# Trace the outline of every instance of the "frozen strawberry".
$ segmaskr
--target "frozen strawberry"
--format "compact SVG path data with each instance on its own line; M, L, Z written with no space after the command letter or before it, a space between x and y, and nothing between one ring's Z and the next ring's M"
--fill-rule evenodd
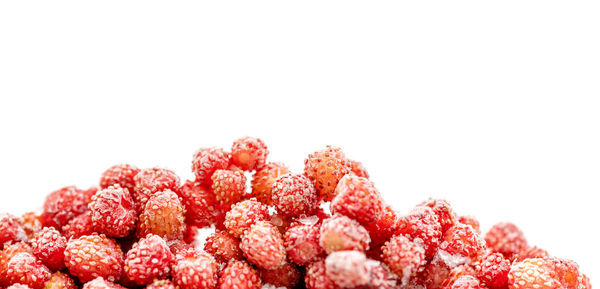
M460 223L450 228L444 233L443 240L439 248L453 255L457 254L468 257L474 260L480 255L482 254L485 247L485 241L476 232L471 226Z
M320 197L325 201L331 201L335 195L334 191L338 183L342 177L350 172L350 163L341 149L329 146L326 147L326 148L309 155L305 161L305 174L313 183Z
M272 205L272 188L273 184L278 177L287 174L291 172L284 164L275 162L276 163L268 163L255 173L251 182L252 190L253 195L261 202L267 205Z
M164 239L156 235L149 234L146 237L139 240L126 255L124 263L124 270L130 280L139 285L143 285L148 284L154 280L168 277L170 273L170 268L173 261L174 257Z
M51 226L59 229L66 224L73 218L87 210L88 198L82 191L73 186L68 186L53 192L47 196L43 208L43 212L41 215L41 219L44 226Z
M30 241L32 248L33 255L39 259L45 265L51 270L54 271L62 269L65 267L64 258L64 253L67 243L67 239L60 234L57 230L52 227L45 227Z
M316 191L312 183L306 176L302 175L287 174L277 178L272 187L272 198L273 204L279 213L287 217L292 217L309 214L318 206L318 199Z
M546 267L544 259L536 258L532 259L527 259L523 261L513 263L508 276L509 289L528 289L532 288L539 289L548 289L563 288L558 280L553 277L554 272L550 269Z
M87 205L91 212L92 226L95 232L101 233L111 237L116 237L118 238L127 236L130 232L134 230L137 219L137 215L133 199L127 188L123 188L118 185L108 187L97 192L92 198L92 201Z
M476 277L469 275L463 275L459 277L453 282L445 286L444 289L486 289L486 288Z
M11 258L6 265L6 274L5 279L7 284L12 284L19 283L28 286L33 289L41 289L46 281L50 278L51 274L50 270L32 255L28 253L17 253Z
M299 284L302 274L298 267L290 263L286 263L280 267L276 269L270 270L260 269L260 276L264 284L270 284L278 288L284 287L285 288L295 288L296 285Z
M422 283L426 288L431 289L441 289L444 281L446 280L450 273L451 269L443 260L439 259L434 259L429 263L425 266L423 272L419 273L418 276L419 283Z
M364 227L354 220L342 215L335 215L323 221L320 230L320 236L319 243L324 250L329 254L336 251L349 250L366 251L370 242L370 238L368 233Z
M321 259L308 265L306 269L305 282L307 289L337 289L342 288L332 281L327 274L326 269L325 259Z
M69 241L65 250L64 259L66 266L71 274L76 277L82 282L91 281L97 277L101 277L112 282L118 281L121 275L123 262L123 254L117 243L104 235L92 234L94 235L83 236Z
M91 211L87 211L70 220L67 224L62 227L62 232L64 236L68 239L73 238L78 238L85 235L91 235L94 231L92 223Z
M420 271L422 270L426 262L425 259L425 251L421 246L416 244L404 236L399 235L391 238L382 248L382 256L385 263L390 269L393 272L401 279L405 281L416 275Z
M429 207L418 206L414 209L406 216L399 218L397 228L397 233L406 235L417 243L420 243L424 245L427 260L434 256L441 241L442 231L438 218L434 211Z
M267 147L261 139L250 137L243 137L233 142L230 159L232 164L243 170L247 171L260 170L265 164L268 153Z
M452 288L457 289L462 288L463 284L466 286L465 289L472 288L468 286L482 286L478 279L476 279L476 273L473 268L467 265L461 265L455 267L451 269L447 277L442 284L442 288L446 289L450 289ZM457 283L458 280L468 275L471 278L464 279ZM452 287L456 285L457 287Z
M224 224L231 234L239 237L255 223L259 221L267 220L269 218L268 211L268 207L254 199L248 199L233 205L230 211L226 213L225 221Z
M507 258L512 260L514 256L529 246L522 232L518 227L511 223L498 223L489 230L485 236L485 240L488 247L494 251L503 254Z
M369 268L367 265L367 259L364 253L357 251L337 251L330 254L325 260L326 268L326 273L330 280L331 280L341 287L346 288L350 288L366 284L370 279L370 273Z
M127 164L117 164L107 169L102 175L100 181L100 188L105 189L109 187L114 185L118 185L123 188L126 188L130 193L134 191L135 186L135 182L134 178L141 170L135 166Z
M319 243L320 233L320 221L318 217L312 215L312 217L301 219L290 226L284 235L284 244L290 261L300 265L306 265L316 260L324 251Z
M7 265L10 260L14 256L18 253L27 253L32 254L32 249L27 243L23 242L15 242L17 243L9 244L5 245L2 251L0 251L0 287L9 285L6 280L7 270Z
M12 242L22 241L26 240L27 236L23 227L22 221L21 219L9 214L0 214L0 248L7 243L14 243Z
M579 266L574 262L570 260L563 259L551 257L552 258L545 258L544 263L545 267L552 273L553 278L557 280L565 289L579 289L582 285L582 281L581 274L579 270Z
M393 236L397 229L398 218L396 214L391 207L386 205L383 210L378 220L369 224L365 226L371 238L371 247L376 247L383 244L387 241Z
M246 178L243 172L238 170L233 171L229 170L216 170L211 178L212 182L212 189L217 201L226 206L230 206L245 198L246 194L245 188L246 182Z
M177 289L177 288L171 280L155 280L155 281L146 287L146 289Z
M184 215L184 209L178 196L173 192L169 190L165 190L156 193L149 198L139 218L137 237L143 237L149 234L154 234L169 240L181 239L185 230Z
M348 174L340 180L334 192L335 196L331 203L331 212L345 215L355 220L364 225L367 225L378 220L383 211L383 202L379 192L370 180L350 174Z
M158 192L168 190L178 193L180 189L180 179L173 171L162 168L155 167L153 168L144 169L137 173L134 178L135 184L134 189L131 193L136 204L136 211L141 212L144 208L146 203L152 195Z
M371 260L367 260L367 268L370 273L370 280L364 285L357 287L363 289L392 289L397 288L397 276L389 270L389 268L382 263L378 261Z
M263 269L276 269L283 265L286 259L286 253L282 237L277 228L268 222L260 221L254 224L242 237L240 247L245 256L249 262Z
M434 211L438 218L438 220L442 228L442 233L449 229L457 223L457 218L451 206L446 200L430 198L418 206L425 206L429 207Z
M44 289L76 289L80 288L77 285L76 281L69 275L65 273L59 271L52 274L48 281L47 280L44 286Z
M475 217L471 216L461 216L459 217L458 218L458 222L463 224L471 226L477 233L481 235L480 224L478 220Z
M196 181L204 185L210 186L211 182L211 177L216 170L223 169L227 169L229 165L229 154L223 150L219 148L200 148L194 155L192 163L192 169L196 177Z
M206 227L219 222L224 214L218 204L214 195L210 190L210 188L204 186L197 182L187 181L181 188L180 196L182 199L183 204L186 210L186 221L189 225L201 227Z
M261 281L258 273L254 268L244 261L237 261L237 260L229 263L223 271L219 280L219 289L261 289Z
M83 285L82 289L124 289L126 288L118 284L106 280L101 277L97 278L92 280L88 282Z
M350 168L350 172L355 175L359 177L367 178L368 179L369 178L369 174L366 169L361 162L360 162L353 160L349 160Z
M194 249L187 249L179 252L176 256L176 260L172 268L172 275L174 283L181 289L211 289L216 288L218 279L217 276L217 264L214 258L208 254Z
M225 263L231 260L242 260L243 255L239 247L240 243L239 239L225 231L218 230L207 238L204 246L204 250L212 255L217 261Z
M529 258L546 258L550 256L548 252L545 250L536 246L532 246L524 249L515 256L515 260L518 261L522 261Z
M496 253L492 253L483 257L480 261L477 267L477 277L491 289L502 289L508 287L508 274L510 270L511 264L509 260L504 258L502 254Z
M24 231L25 231L27 239L28 238L32 238L35 234L41 230L43 226L42 225L40 217L37 213L33 212L27 212L21 216ZM5 231L2 229L0 229L0 232Z

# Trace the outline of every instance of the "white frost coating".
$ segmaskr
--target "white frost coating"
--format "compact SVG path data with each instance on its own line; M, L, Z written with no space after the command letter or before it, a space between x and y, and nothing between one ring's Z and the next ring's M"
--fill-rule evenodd
M367 267L367 259L364 253L357 251L338 251L330 254L325 260L327 276L338 285L345 288L358 286L366 284L370 279L370 269L372 268Z
M443 250L438 250L435 257L434 256L434 261L439 260L443 261L446 265L452 268L456 267L460 265L470 264L471 261L470 258L466 257L462 255L458 254L453 255Z
M208 237L215 232L215 228L214 226L210 226L210 227L201 228L197 229L196 234L194 238L194 240L192 244L195 248L200 250L204 250L204 246Z
M320 208L324 210L323 211L328 215L331 215L330 206L330 202L323 202L320 204Z
M298 219L297 221L305 225L312 225L316 224L319 220L320 219L316 216L315 215L311 216Z
M263 289L288 289L285 287L276 287L275 285L269 284L265 284L260 288Z
M274 215L278 213L277 212L275 208L271 206L269 206L268 208L268 212L270 215Z

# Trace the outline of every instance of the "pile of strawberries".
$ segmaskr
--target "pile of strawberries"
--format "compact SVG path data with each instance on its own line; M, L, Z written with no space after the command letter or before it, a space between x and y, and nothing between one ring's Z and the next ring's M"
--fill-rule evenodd
M189 289L301 288L318 289L354 288L359 289L423 288L436 289L501 289L548 288L591 289L590 282L574 262L550 256L545 250L529 245L520 230L511 223L499 223L481 236L478 221L473 217L457 215L446 201L435 199L425 201L406 214L400 214L386 204L361 163L347 158L340 148L328 147L307 156L303 174L292 173L283 163L267 162L268 149L259 138L245 137L235 141L229 152L219 148L202 148L193 155L192 166L195 178L182 184L175 172L162 168L141 169L127 164L114 165L101 175L99 186L84 190L71 186L60 189L47 196L41 213L30 212L18 217L6 214L0 215L0 289L108 288ZM212 229L206 239L203 234ZM246 187L250 178L251 188Z

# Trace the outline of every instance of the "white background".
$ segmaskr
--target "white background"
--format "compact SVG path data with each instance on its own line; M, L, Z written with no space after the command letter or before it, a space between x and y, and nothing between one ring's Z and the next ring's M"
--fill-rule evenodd
M594 282L599 277L598 234L600 179L600 8L594 1L460 1L401 3L392 2L320 1L258 1L197 3L185 1L162 3L154 1L44 1L36 4L26 1L1 1L0 6L0 211L19 213L40 207L47 192L71 184L85 187L96 184L103 169L122 161L145 167L157 165L173 169L184 179L191 177L190 162L195 149L205 146L229 147L234 138L247 135L262 137L271 149L270 159L287 163L294 171L301 172L306 155L329 144L341 146L349 157L361 160L388 201L403 214L430 195L449 199L458 213L477 215L485 230L498 221L513 221L523 229L530 241L559 256L577 260Z

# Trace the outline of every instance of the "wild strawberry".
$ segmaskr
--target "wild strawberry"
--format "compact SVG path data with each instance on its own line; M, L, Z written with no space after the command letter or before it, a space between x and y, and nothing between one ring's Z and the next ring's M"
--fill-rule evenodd
M66 224L73 218L87 210L87 206L88 200L82 191L73 186L65 187L53 192L47 196L43 208L43 212L40 217L44 226L51 226L59 229Z
M240 243L239 239L225 231L217 230L207 238L204 246L204 250L209 253L213 255L216 260L225 263L231 260L240 260L244 257L239 247Z
M272 198L273 204L279 213L288 217L293 217L310 213L317 207L318 203L316 190L310 180L305 175L299 175L288 174L278 177L272 188Z
M391 207L386 205L383 210L378 220L365 226L371 238L371 247L376 247L386 242L393 236L397 229L398 218L396 214Z
M368 260L366 264L370 273L370 280L364 285L357 288L364 289L392 289L397 288L397 276L389 270L389 268L382 263L378 261Z
M350 164L341 149L329 146L326 147L326 148L309 155L305 161L305 174L313 183L320 197L325 201L331 201L334 196L334 191L339 181L342 177L350 172Z
M306 269L305 282L307 289L337 289L341 288L334 281L330 279L326 272L326 268L325 259L321 259L308 265Z
M237 260L229 263L223 271L219 280L219 289L261 289L261 281L258 273L254 268L244 261L237 261Z
M108 238L104 235L92 234L94 235L83 236L69 241L65 250L65 264L69 271L73 276L78 277L81 282L91 281L97 277L102 277L111 282L118 281L121 275L123 260L123 253L115 241Z
M259 170L264 166L268 153L267 147L261 139L250 137L243 137L233 142L230 159L232 164L243 170L248 171Z
M439 248L453 255L457 254L468 257L474 260L478 256L482 254L485 247L485 242L475 231L471 226L460 223L450 228L444 233L443 240Z
M334 192L335 196L331 203L331 212L345 215L355 220L364 225L367 225L378 220L383 211L383 202L379 192L370 180L350 174L348 174L340 180Z
M174 259L174 257L166 243L162 238L156 235L149 234L133 245L132 249L127 252L124 264L124 270L130 280L140 285L148 284L154 280L168 277L170 273L170 266Z
M286 253L282 237L277 228L268 222L260 221L254 224L242 237L240 247L248 261L257 266L264 269L276 269L283 265L286 259Z
M503 257L502 254L496 253L492 253L483 257L480 261L477 267L477 277L486 284L489 288L494 289L502 289L508 287L508 275L511 266L511 262Z
M76 281L69 275L65 273L59 271L52 274L49 279L44 285L44 289L76 289L80 288L77 285Z
M478 220L475 217L471 216L461 216L459 217L458 218L458 222L463 224L471 226L477 233L481 235L480 224Z
M355 251L338 251L330 254L325 260L326 268L326 273L330 280L331 280L340 286L345 288L354 287L366 284L370 279L370 272L367 263L367 258L363 252Z
M273 184L278 177L287 174L291 172L284 164L275 162L276 163L268 163L255 173L251 182L252 190L253 195L261 202L267 205L272 205L272 188Z
M62 232L64 236L68 239L73 238L78 238L85 235L91 235L94 231L92 223L92 219L90 210L83 213L70 220L67 224L62 227Z
M19 242L11 244L5 245L2 251L0 251L0 287L3 286L8 285L6 280L7 272L7 265L10 260L14 256L19 253L25 253L32 254L32 249L27 243L23 242Z
M486 289L486 288L476 277L469 275L463 275L459 277L452 283L444 287L444 289Z
M553 277L554 272L545 266L545 259L536 258L532 259L528 259L518 262L512 264L508 277L509 289L527 289L531 288L542 289L548 289L563 288L558 280Z
M446 280L450 273L451 269L444 261L438 258L433 260L425 266L423 272L418 274L418 279L426 288L431 289L441 289L445 280Z
M473 268L467 265L461 265L455 267L451 269L447 277L442 284L442 288L447 289L451 289L451 288L455 289L464 288L462 286L466 285L465 289L471 289L469 286L480 286L479 280L476 279L476 273ZM466 276L472 277L473 278L464 279L457 283L458 280ZM474 278L476 282L472 282ZM456 285L457 287L452 287ZM473 289L477 289L476 288L472 288Z
M118 185L108 187L97 192L92 198L92 201L87 205L91 212L92 225L95 231L111 237L124 237L134 230L137 219L137 215L133 199L127 188L123 188Z
M580 289L582 285L582 275L579 270L579 266L575 262L570 260L562 259L552 257L544 259L545 267L549 269L552 273L553 278L554 278L566 289Z
M149 234L154 234L169 240L181 239L185 230L184 215L184 209L178 196L173 192L169 190L161 191L156 193L149 198L139 218L137 237L143 237Z
M278 288L284 287L285 288L295 288L299 282L302 274L298 267L290 263L286 263L280 267L276 269L270 270L260 269L260 276L264 283L273 285Z
M531 246L533 247L528 247L524 249L515 256L515 260L518 261L522 261L529 258L545 258L550 257L549 253L545 250L536 246Z
M496 252L503 254L508 259L512 260L516 254L528 247L527 242L521 230L513 224L509 223L498 223L489 230L485 236L485 240L489 248Z
M192 163L192 169L196 177L196 181L204 185L211 185L211 177L216 170L221 169L227 169L229 165L229 154L223 150L219 148L200 148L194 155Z
M173 283L171 280L154 280L153 283L152 283L145 288L147 289L177 289L177 288Z
M366 251L370 242L370 238L368 233L364 227L354 220L342 215L335 215L330 218L324 220L321 226L319 243L324 250L329 254L335 251L348 250Z
M176 256L176 261L172 267L172 275L174 283L181 289L212 289L217 287L217 264L214 258L208 254L194 249L187 249L179 252Z
M311 219L307 218L304 222L301 221L293 223L284 234L284 242L288 257L291 261L299 265L306 265L316 260L324 251L319 243L321 221L314 215Z
M140 169L135 166L127 164L118 164L109 168L105 171L103 173L100 180L100 188L105 189L109 187L114 185L118 185L123 188L126 188L130 193L134 191L135 183L134 177L140 172Z
M0 214L0 248L5 244L20 241L26 241L27 236L23 227L22 220L12 215L8 214Z
M168 190L178 193L180 188L180 179L173 171L162 168L155 167L153 168L144 169L137 173L134 178L135 184L134 189L131 193L135 201L137 211L140 212L144 209L146 203L152 195L158 192Z
M435 254L439 246L442 233L441 226L435 213L430 207L419 206L414 209L406 216L399 218L398 223L398 234L404 234L408 236L417 243L422 243L424 246L426 255L426 259L432 258Z
M246 186L246 178L243 172L238 170L234 171L226 170L216 170L211 178L212 182L212 189L217 201L226 206L230 206L236 203L246 197L245 184Z
M45 265L52 271L56 271L65 268L64 257L64 251L67 244L67 240L57 230L52 227L45 227L42 231L38 232L34 238L30 241L32 248L33 255L37 257Z
M124 289L126 288L118 284L106 280L101 277L97 277L97 278L92 280L88 282L83 285L82 289Z
M425 251L421 246L414 243L404 236L399 235L391 238L382 248L382 256L385 263L390 269L394 273L405 282L410 278L416 275L422 269L426 262L425 259Z
M27 239L28 238L32 238L38 232L43 228L40 217L37 213L33 212L27 212L21 216L24 231L25 231ZM0 232L5 232L5 230L0 228Z
M355 175L359 177L367 178L368 179L369 178L369 174L366 169L361 162L360 162L353 160L349 160L350 168L350 172Z
M246 200L233 205L230 211L226 213L224 225L232 235L239 237L255 223L259 221L267 220L269 216L268 213L268 207L254 199Z
M197 182L187 181L181 188L180 196L182 199L183 204L186 210L186 220L189 225L201 227L206 227L219 222L222 215L224 215L216 200L214 195L209 188L204 186Z
M50 278L51 274L48 268L44 265L32 255L28 253L17 253L11 258L6 265L6 275L5 277L7 284L13 284L17 283L26 285L33 289L41 289L46 281Z
M446 200L429 198L418 206L425 206L429 207L434 211L438 218L438 220L442 228L442 233L449 229L457 223L457 218L450 204Z

